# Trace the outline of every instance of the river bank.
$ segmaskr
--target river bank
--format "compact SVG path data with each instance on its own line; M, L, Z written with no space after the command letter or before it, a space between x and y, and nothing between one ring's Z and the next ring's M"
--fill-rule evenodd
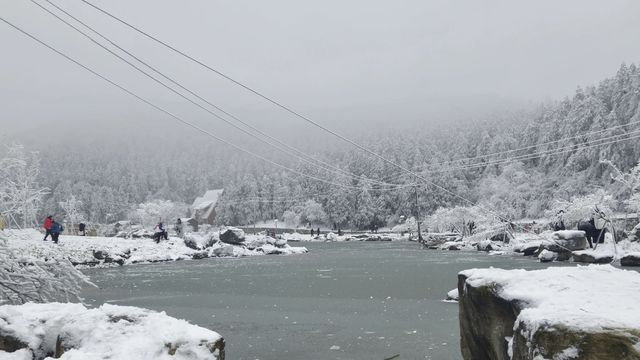
M247 235L243 243L231 244L220 241L218 231L206 234L187 234L184 238L170 237L157 243L149 238L135 238L129 239L110 237L72 236L61 234L59 244L54 244L51 240L43 241L43 234L33 228L24 230L5 230L1 233L7 244L16 255L26 258L46 259L51 258L69 260L75 267L109 267L145 263L150 263L219 257L236 257L270 255L282 255L303 254L307 252L307 248L290 246L285 242L279 242L275 239L262 235Z

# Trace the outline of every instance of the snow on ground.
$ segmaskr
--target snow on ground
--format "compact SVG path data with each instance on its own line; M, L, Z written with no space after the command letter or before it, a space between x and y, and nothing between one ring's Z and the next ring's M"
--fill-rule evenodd
M10 305L0 306L0 336L3 340L9 337L16 342L21 349L14 352L7 352L0 350L0 358L25 360L50 358L64 351L59 358L69 360L117 359L156 359L193 360L218 358L213 354L224 350L224 342L218 333L160 313L145 309L105 304L98 308L88 309L81 304L63 303L54 303L40 304L29 303L19 306Z
M507 300L524 301L528 306L519 314L516 325L522 322L533 331L543 324L551 325L556 324L587 331L605 328L631 328L640 330L640 313L637 299L640 292L640 273L628 270L622 270L609 265L590 265L571 267L554 267L541 270L527 271L521 269L515 270L491 269L471 269L460 272L467 277L466 283L474 287L496 284L499 296Z
M306 248L289 246L285 241L281 241L262 235L247 235L245 245L232 245L221 242L216 238L217 234L189 234L185 238L196 239L190 248L182 238L172 237L157 244L151 239L147 238L129 239L106 237L75 236L61 235L59 243L55 244L51 241L42 241L44 235L34 229L25 230L5 230L1 234L8 239L7 243L18 255L28 258L57 258L64 257L68 259L75 265L100 266L109 266L166 261L172 261L196 258L253 256L271 254L300 254L308 252Z

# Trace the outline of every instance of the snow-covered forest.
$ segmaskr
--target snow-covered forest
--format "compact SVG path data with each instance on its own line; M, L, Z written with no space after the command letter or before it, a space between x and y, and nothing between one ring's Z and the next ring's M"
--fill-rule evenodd
M559 199L567 200L603 189L620 201L629 198L629 190L612 180L616 171L606 160L623 172L629 171L640 160L640 145L637 140L640 122L640 71L635 64L621 66L615 75L594 86L578 88L572 96L559 101L478 121L468 121L438 128L420 128L359 137L358 141L373 151L418 173L423 177L452 193L431 186L415 179L384 162L358 150L328 145L315 153L316 157L341 169L343 173L331 172L274 154L270 156L302 173L331 182L317 181L279 168L213 143L175 146L158 146L152 149L123 135L122 141L113 149L81 143L62 145L41 151L38 184L50 192L44 196L39 219L48 213L65 214L61 206L73 198L79 215L94 223L111 222L125 218L142 202L154 200L171 200L178 203L190 203L208 189L225 188L217 209L219 223L241 225L277 218L288 223L314 223L356 228L391 225L414 214L416 189L422 214L429 215L441 207L468 206L455 194L499 211L501 215L513 219L540 217Z

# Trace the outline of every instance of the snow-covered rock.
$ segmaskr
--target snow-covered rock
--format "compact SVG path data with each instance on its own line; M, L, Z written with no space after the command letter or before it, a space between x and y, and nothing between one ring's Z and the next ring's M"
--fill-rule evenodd
M98 308L89 309L80 304L64 303L54 303L40 304L29 303L22 305L10 305L0 306L0 359L46 359L56 358L72 360L125 359L156 359L177 360L224 359L225 345L223 338L216 332L167 316L164 312L160 313L140 308L119 306L105 304Z
M216 233L195 233L191 232L185 234L183 240L186 246L194 250L202 250L210 247L214 245L219 239Z
M243 230L238 228L232 227L228 227L221 230L219 237L221 241L229 244L238 245L245 243L245 234Z
M550 268L536 271L491 269L473 269L460 272L458 287L460 298L461 346L464 359L582 359L586 360L607 359L640 359L640 314L637 303L637 295L640 291L640 273L615 268L609 265L591 265L574 267Z
M458 301L459 299L459 292L457 288L455 289L453 289L447 293L447 296L446 300L453 301Z
M552 235L553 239L558 240L565 240L585 238L586 234L584 231L580 230L561 230L557 231L555 231Z
M574 262L585 263L607 264L613 262L615 255L613 252L605 251L595 251L591 249L590 250L576 251L572 252L572 258Z
M502 243L493 242L493 241L487 239L479 242L476 245L477 250L480 251L487 251L485 252L494 251L500 251L502 248Z
M326 233L326 241L331 242L333 242L338 241L338 237L335 233L331 232L330 231L327 235Z
M539 261L542 262L551 262L557 259L558 255L557 253L551 251L544 249L546 250L542 250L538 256Z
M459 233L427 233L424 237L423 247L424 246L430 249L438 249L442 248L445 243L448 243L463 240Z

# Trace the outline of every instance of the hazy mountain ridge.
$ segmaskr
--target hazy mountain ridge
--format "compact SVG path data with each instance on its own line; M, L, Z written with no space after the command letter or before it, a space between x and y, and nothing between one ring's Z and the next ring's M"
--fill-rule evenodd
M411 216L415 210L415 187L405 186L390 190L379 182L400 185L415 184L415 179L393 166L356 149L345 151L342 145L334 149L331 142L316 156L327 163L363 178L357 179L319 169L260 147L260 154L306 174L332 183L320 182L215 144L164 142L150 148L142 143L123 143L115 150L104 151L100 146L79 151L70 145L41 152L42 164L39 182L52 190L42 212L58 212L58 203L72 194L82 201L84 212L92 222L110 222L124 217L131 207L143 201L160 198L189 203L207 189L224 187L225 192L218 206L219 222L238 225L276 218L304 222L309 221L353 227L369 227L372 222L380 225L397 222L400 216ZM526 112L509 114L486 121L436 129L420 128L357 139L365 146L451 192L419 182L417 190L422 214L428 214L440 207L469 204L457 196L490 206L513 218L540 216L554 198L568 198L610 185L609 169L598 161L608 159L625 171L636 165L640 156L640 144L634 140L614 142L621 138L610 138L605 145L592 147L596 140L635 131L639 124L625 125L640 121L640 72L634 64L621 66L616 75L595 86L578 89L573 97ZM527 149L495 156L489 155L522 147ZM444 162L462 158L474 158L453 164ZM546 151L550 152L541 156L526 156ZM482 166L481 161L493 163L498 165ZM523 155L521 162L510 160ZM592 133L615 127L605 132Z

